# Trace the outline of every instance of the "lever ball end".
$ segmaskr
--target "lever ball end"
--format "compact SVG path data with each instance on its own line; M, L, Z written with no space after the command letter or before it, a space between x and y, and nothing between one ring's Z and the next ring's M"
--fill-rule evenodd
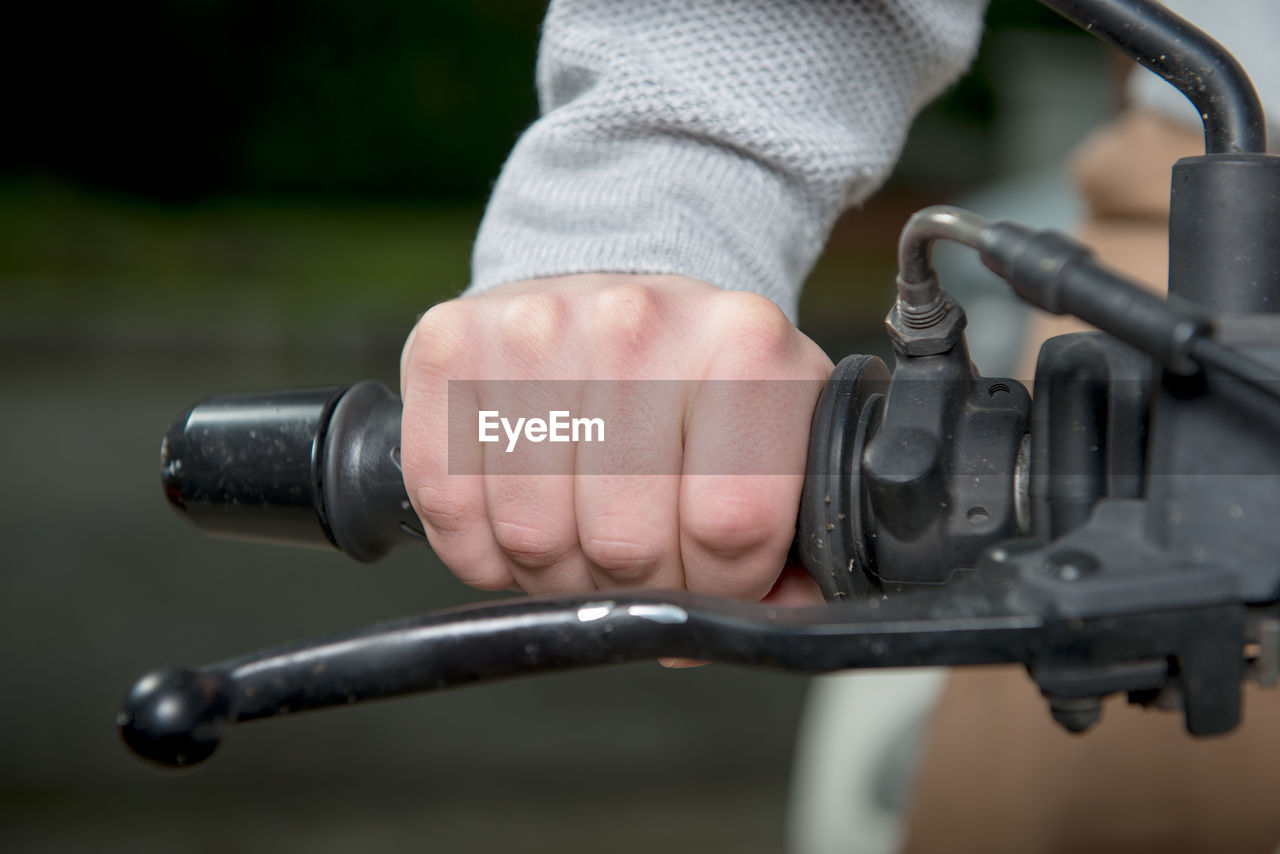
M125 743L136 755L155 763L171 767L184 767L202 762L212 754L221 740L223 729L230 716L231 699L226 678L219 673L188 670L159 670L143 676L131 688L116 719Z

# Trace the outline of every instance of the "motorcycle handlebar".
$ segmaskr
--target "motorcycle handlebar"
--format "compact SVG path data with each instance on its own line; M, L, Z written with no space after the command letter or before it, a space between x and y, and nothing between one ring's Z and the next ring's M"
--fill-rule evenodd
M343 387L215 395L197 403L172 423L161 446L161 477L168 502L199 527L213 535L317 547L333 547L361 561L376 561L394 545L427 541L423 529L405 493L399 460L401 403L383 384L369 380Z

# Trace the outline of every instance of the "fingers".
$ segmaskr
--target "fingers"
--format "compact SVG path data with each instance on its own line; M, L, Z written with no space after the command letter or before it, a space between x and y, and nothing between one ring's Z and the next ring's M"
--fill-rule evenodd
M686 396L685 383L669 378L674 368L671 347L689 321L680 311L680 301L664 290L622 280L600 287L591 295L587 309L587 337L594 376L603 379L585 384L582 413L598 417L609 432L604 441L579 444L576 457L575 500L580 542L598 588L639 587L683 588L683 577L680 563L677 508Z
M678 503L686 384L674 381L606 382L587 383L582 412L603 414L601 420L610 431L603 442L580 444L577 450L574 504L580 543L596 586L603 590L623 587L684 588L684 579L680 556Z
M516 583L527 593L569 593L596 589L580 546L575 516L574 450L572 444L524 441L513 446L499 442L485 446L485 506L491 531ZM486 391L497 396L484 403L485 410L513 413L527 413L576 410L578 383L553 383L555 389L533 382L504 382L485 384Z
M755 601L765 596L773 586L795 535L795 508L800 490L792 476L729 475L686 475L682 480L680 497L681 553L687 588L694 592Z
M465 583L486 589L517 586L531 593L562 593L628 587L664 587L750 599L805 599L799 580L775 586L792 542L813 407L831 362L765 298L721 291L689 279L614 276L526 282L438 306L420 320L402 354L402 452L406 486L437 554ZM601 422L604 441L477 441L477 419L482 409L520 418L563 411Z
M521 474L519 464L497 458L503 451L491 451L485 481L485 500L490 528L499 549L507 561L510 574L520 588L529 594L586 592L596 588L579 544L579 536L574 517L574 479L571 474Z
M768 594L763 598L763 602L782 607L805 607L823 604L824 598L818 585L803 567L797 564L788 564Z
M447 302L427 313L419 322L405 347L402 359L401 389L403 401L401 456L406 489L435 553L465 584L482 589L502 590L515 584L508 565L489 529L484 493L483 459L478 446L461 435L451 435L450 407L476 407L474 389L466 382L449 382L471 326L470 315ZM451 453L454 473L450 473Z
M568 444L499 441L485 446L485 500L490 528L511 574L520 588L530 593L579 592L595 589L579 546L574 516L573 451ZM574 340L575 311L560 291L516 291L499 301L488 316L492 324L485 340L490 355L498 360L483 376L502 379L481 384L484 410L529 419L558 409L573 410L579 400L575 383L556 382L568 378L577 346Z
M703 382L693 405L686 437L680 499L681 553L689 590L758 601L772 589L793 541L813 409L824 380L831 370L830 361L806 338L799 335L775 306L761 298L747 297L728 306L717 322L729 330L724 337L729 344L719 351L707 370L712 380Z

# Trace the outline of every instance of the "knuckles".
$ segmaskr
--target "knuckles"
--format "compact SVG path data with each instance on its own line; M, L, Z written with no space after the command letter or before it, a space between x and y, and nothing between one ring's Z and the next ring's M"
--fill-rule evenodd
M511 518L496 513L491 518L492 534L499 548L516 564L529 569L544 569L558 565L571 555L577 544L576 538L537 523L526 516Z
M733 292L725 294L722 308L717 317L718 332L748 349L774 355L790 349L795 338L799 333L780 308L767 298L753 293Z
M604 536L582 533L581 548L586 559L594 566L615 580L624 584L642 581L654 573L666 556L663 544L648 534L640 532L613 531L610 536Z
M591 327L593 336L598 343L613 347L621 347L625 349L638 349L653 339L663 318L661 297L654 288L642 284L627 282L616 282L600 288L594 295Z
M411 333L402 362L402 374L416 370L438 371L452 364L466 351L473 323L473 310L461 300L452 300L435 305L421 317Z
M553 291L512 295L503 300L498 311L497 324L502 351L508 359L524 362L544 360L555 352L563 338L568 324L568 309L563 296Z
M776 501L761 492L745 492L731 482L722 487L700 490L696 498L682 504L681 527L694 546L716 557L733 558L768 548L788 533L792 522L780 513Z
M458 490L422 487L416 490L413 504L417 513L428 526L444 534L462 534L474 529L484 521L485 511L481 501L476 498L469 500Z
M503 564L493 560L477 559L483 552L484 531L487 524L483 502L479 495L460 490L421 487L411 492L414 508L424 523L429 541L439 557L463 584L482 590L501 590L509 588L513 583L512 575Z
M748 379L777 379L826 381L833 368L832 362L822 349L795 327L780 308L770 300L757 294L733 292L724 294L721 305L714 315L714 334L718 344L712 355L713 372L721 376Z

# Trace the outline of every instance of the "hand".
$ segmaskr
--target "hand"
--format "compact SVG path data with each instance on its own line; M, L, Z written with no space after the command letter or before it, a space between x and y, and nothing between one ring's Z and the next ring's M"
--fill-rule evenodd
M696 280L667 276L581 275L516 283L437 305L425 314L408 338L401 361L402 458L406 488L437 555L466 584L485 589L519 588L530 593L565 593L631 587L680 589L752 600L821 602L816 586L800 571L781 575L794 535L812 412L833 364L773 303L760 296L719 289ZM507 433L494 443L480 444L474 424L461 431L457 421L465 400L473 419L477 410L546 414L548 388L576 397L554 405L601 420L609 432L604 443L536 444L509 453ZM538 384L542 380L610 380L619 382ZM794 382L711 382L785 380Z

